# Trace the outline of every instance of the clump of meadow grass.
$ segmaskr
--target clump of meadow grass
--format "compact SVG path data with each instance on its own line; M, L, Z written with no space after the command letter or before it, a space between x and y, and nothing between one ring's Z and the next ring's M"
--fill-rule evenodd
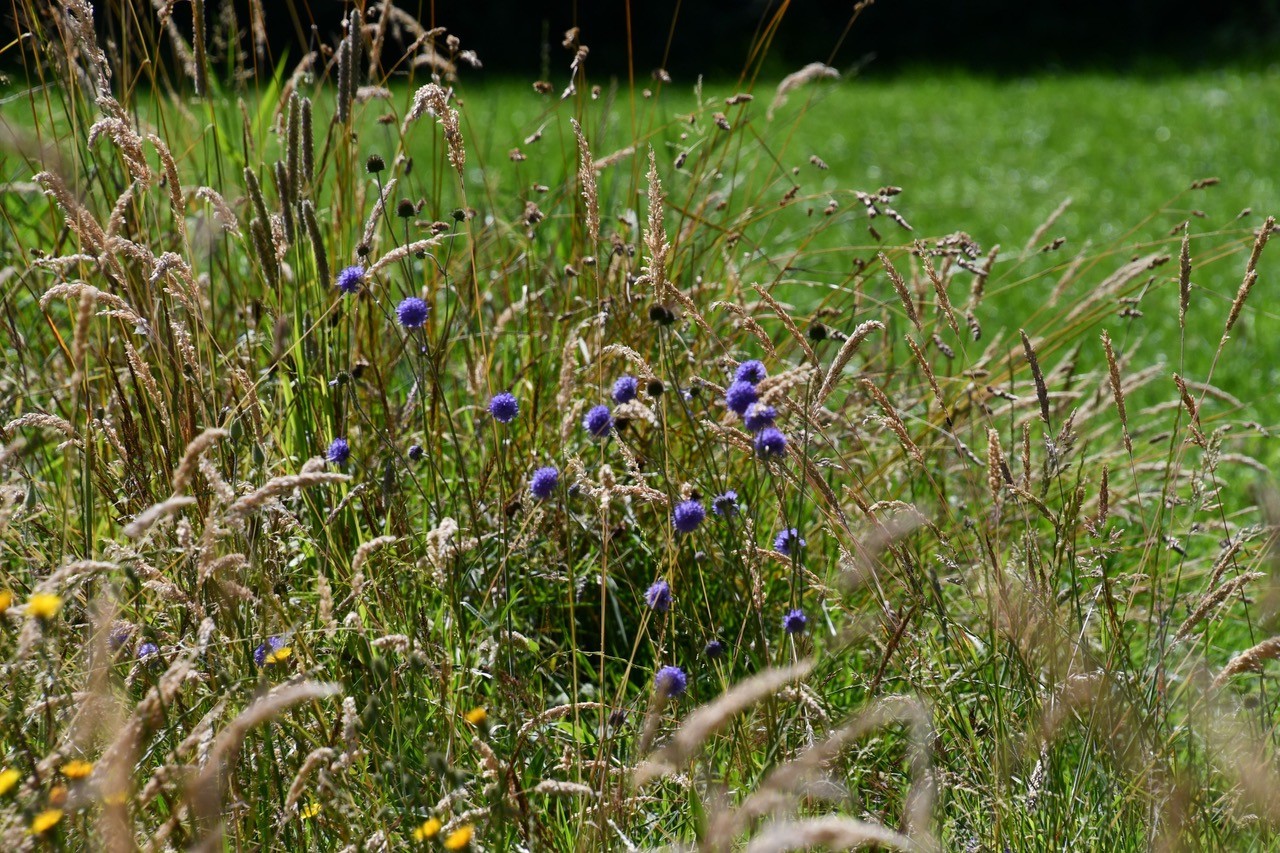
M1274 220L1198 235L1185 223L1140 246L1119 244L1061 262L1038 248L1066 203L1012 256L955 233L916 235L906 218L911 188L856 189L801 176L823 159L790 143L796 122L820 120L820 86L839 72L818 62L783 79L765 111L743 87L696 86L694 111L675 120L657 97L592 80L586 33L568 32L558 78L528 90L543 112L523 139L492 139L464 96L480 60L458 37L382 2L351 10L340 34L271 83L240 50L235 17L182 32L163 4L155 24L179 61L172 79L151 67L146 94L113 73L138 58L99 38L89 3L30 4L19 19L49 51L31 56L22 180L3 243L4 365L0 388L0 656L9 688L0 735L0 836L4 847L210 848L219 844L315 849L604 847L998 849L1031 838L1034 846L1169 847L1246 843L1275 825L1273 747L1248 732L1276 713L1254 674L1275 657L1274 510L1243 487L1267 432L1213 384L1214 363L1171 366L1143 351L1136 302L1220 337L1223 357L1265 271ZM1018 332L982 321L987 305L1011 285L1043 289L1054 313ZM1240 289L1227 311L1191 291L1198 260L1242 267ZM264 4L250 4L253 52L262 52Z

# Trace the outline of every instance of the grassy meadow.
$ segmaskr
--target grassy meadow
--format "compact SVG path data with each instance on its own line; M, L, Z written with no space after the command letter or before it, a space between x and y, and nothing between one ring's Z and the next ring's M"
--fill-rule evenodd
M166 70L95 36L87 3L25 4L24 72L0 91L0 667L0 849L370 850L1227 849L1270 848L1279 816L1273 678L1280 591L1274 572L1277 316L1272 304L1279 72L1225 70L1165 78L1056 77L995 81L941 73L862 81L821 66L758 82L597 80L577 34L567 34L551 80L487 81L453 37L374 10L329 50L254 76L217 33L161 33L181 62Z

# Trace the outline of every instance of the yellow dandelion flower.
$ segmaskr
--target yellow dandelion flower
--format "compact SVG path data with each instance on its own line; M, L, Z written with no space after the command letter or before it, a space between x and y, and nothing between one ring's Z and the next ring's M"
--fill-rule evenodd
M115 807L123 806L127 800L127 794L123 791L119 791L103 796L103 803L108 806Z
M12 606L13 600L13 594L9 589L0 590L0 614L4 613Z
M477 707L466 713L464 717L465 721L474 726L481 726L487 721L487 712L485 708L481 707Z
M21 775L18 770L10 768L0 772L0 797L12 790L20 779Z
M62 774L68 779L77 780L85 778L91 774L94 766L92 762L78 760L72 760L63 765L61 769Z
M265 656L265 663L269 664L273 664L282 662L291 656L292 652L291 647L284 646Z
M53 618L59 610L62 604L62 598L56 594L48 593L37 593L28 599L26 612L30 616L45 620Z
M55 826L60 820L63 814L63 810L54 808L42 811L33 818L30 829L31 834L38 835L46 832Z
M453 851L465 849L470 843L474 834L474 827L468 824L461 827L450 834L443 843L444 849Z
M442 827L441 821L436 818L430 818L414 830L413 836L415 840L420 842L428 840L436 836L440 831Z
M312 818L320 813L322 807L320 803L312 803L300 809L299 813L300 819L307 820Z

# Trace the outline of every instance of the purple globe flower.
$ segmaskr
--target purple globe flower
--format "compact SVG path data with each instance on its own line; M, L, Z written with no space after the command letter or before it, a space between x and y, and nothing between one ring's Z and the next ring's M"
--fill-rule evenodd
M628 375L621 377L615 381L612 391L612 397L616 404L624 404L636 398L638 393L638 382L636 378Z
M133 631L132 627L128 626L124 626L117 629L110 634L108 639L109 645L112 651L117 651L122 648L129 639Z
M742 416L750 406L758 400L758 393L755 385L745 380L736 380L726 389L725 400L727 407L736 414Z
M672 602L672 594L669 584L664 580L658 580L646 591L645 600L649 607L659 612L667 612Z
M286 646L285 640L277 636L271 636L267 641L256 648L253 654L254 664L261 668L266 664L268 655L273 654Z
M744 381L754 384L758 383L764 379L767 375L766 369L761 361L757 360L748 360L740 364L735 372L734 377L736 381Z
M330 462L336 465L340 465L344 464L348 461L351 452L349 444L344 438L334 438L326 451L326 459Z
M724 643L717 639L713 639L706 644L704 648L704 655L710 659L717 659L721 657L726 653L727 649Z
M701 502L693 499L683 501L676 506L672 515L673 524L677 531L686 534L694 532L705 518L706 512Z
M678 697L687 690L687 678L683 670L675 666L666 666L659 670L655 677L655 685L660 695L666 698Z
M414 444L409 447L407 455L411 461L419 461L424 457L425 453L424 449L419 444Z
M732 517L739 511L738 498L737 492L731 489L715 497L712 502L712 510L716 515L724 517Z
M790 556L792 551L793 546L800 548L806 547L807 543L800 535L798 529L793 527L788 529L784 529L777 534L774 541L774 547L777 552L785 556Z
M558 483L558 470L554 467L548 466L537 469L532 476L530 486L530 492L537 500L545 500L551 497Z
M339 273L335 282L335 286L341 291L346 294L354 294L358 292L365 273L364 267L360 265L354 265L345 268Z
M410 330L420 328L424 325L429 315L429 307L425 301L417 297L407 297L399 305L397 309L397 316L401 325Z
M144 659L159 653L159 648L154 642L145 642L138 647L136 655L139 660Z
M757 402L748 407L743 417L746 428L753 433L758 432L773 425L777 415L776 409L772 406Z
M509 392L501 392L492 398L489 405L489 410L493 417L500 423L507 424L514 420L518 414L519 410L518 402L515 396Z
M798 634L803 632L807 624L807 618L802 609L796 608L788 612L783 619L783 626L786 633L790 635Z
M584 427L594 436L599 438L607 436L613 428L613 421L609 406L601 404L591 408L586 414L583 421Z
M754 444L758 456L762 458L780 457L785 454L787 442L785 435L775 427L769 426L757 433Z

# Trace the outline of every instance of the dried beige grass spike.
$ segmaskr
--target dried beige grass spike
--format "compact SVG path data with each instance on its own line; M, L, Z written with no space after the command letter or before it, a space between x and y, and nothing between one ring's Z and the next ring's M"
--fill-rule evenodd
M785 103L790 92L804 85L817 80L826 79L839 79L840 75L837 69L819 62L813 62L796 71L784 77L777 87L774 98L767 111L766 118L772 120L775 110Z
M849 817L830 815L821 817L773 823L753 838L746 848L747 853L778 853L782 851L815 849L844 850L871 845L894 850L913 851L922 849L910 838L881 825Z
M176 496L156 504L136 516L132 522L124 528L124 533L128 538L136 539L140 537L150 529L155 523L185 507L196 503L195 498L188 496Z
M593 160L586 138L579 123L576 118L570 120L577 140L579 151L579 164L578 175L582 195L585 202L587 235L592 245L599 242L599 212L598 191Z
M904 449L915 462L923 466L925 462L923 454L920 449L911 438L898 412L884 392L870 380L863 379L862 384L880 407L885 415L884 422L897 436Z
M686 719L672 737L670 743L636 769L634 779L638 786L669 775L694 756L709 739L742 712L775 693L784 686L807 676L814 664L812 660L805 660L790 667L769 669L742 681L730 688L714 701L695 709Z
M845 367L861 344L873 331L885 329L884 323L874 320L870 320L859 325L852 334L848 336L834 358L815 400L815 405L821 405L828 397L834 389L836 383Z
M108 242L105 232L89 211L74 198L60 177L48 170L35 175L33 179L62 211L67 225L95 255L106 251Z
M1234 656L1212 682L1213 688L1219 688L1227 682L1232 676L1245 671L1260 671L1262 664L1266 661L1280 658L1280 637L1273 637L1258 644L1249 649Z
M655 299L661 303L667 298L666 263L670 247L666 236L664 218L664 194L656 163L656 153L650 146L649 155L649 169L647 174L648 188L648 214L644 240L649 257L643 278L650 284Z
M1124 396L1124 389L1120 374L1119 366L1108 331L1104 330L1101 335L1109 371L1109 380L1115 402L1121 422L1125 447L1127 452L1132 456L1133 450L1132 442L1129 432L1127 415Z
M810 364L817 364L818 360L816 355L803 332L797 326L784 306L780 303L763 287L753 283L752 288L773 311L803 351Z
M1189 245L1190 236L1189 231L1184 231L1180 252L1179 293L1179 325L1185 332L1185 321L1189 304L1191 284L1190 278L1192 267Z
M296 489L314 486L347 482L351 479L349 475L333 472L308 472L297 475L277 477L270 480L260 488L242 497L228 508L226 516L232 519L241 519L263 506L273 498L292 492Z
M460 117L458 112L449 106L449 93L437 84L431 82L421 87L415 94L411 108L402 125L402 134L406 131L409 124L424 115L430 114L437 118L444 133L448 148L448 157L461 179L465 162L465 150L460 129Z
M881 251L877 256L890 279L907 316L917 330L922 332L922 325L912 296L904 280L893 265L889 258Z
M1047 233L1073 202L1072 197L1066 197L1050 214L1046 220L1035 230L1021 252L1024 258L1032 253L1041 243Z
M182 459L173 476L173 493L175 497L182 495L190 483L202 455L219 440L229 435L228 431L218 428L208 428L198 435L187 445Z
M1050 426L1050 411L1048 393L1043 373L1040 366L1036 352L1029 337L1024 330L1020 330L1020 334L1025 356L1032 372L1041 418L1046 426Z

